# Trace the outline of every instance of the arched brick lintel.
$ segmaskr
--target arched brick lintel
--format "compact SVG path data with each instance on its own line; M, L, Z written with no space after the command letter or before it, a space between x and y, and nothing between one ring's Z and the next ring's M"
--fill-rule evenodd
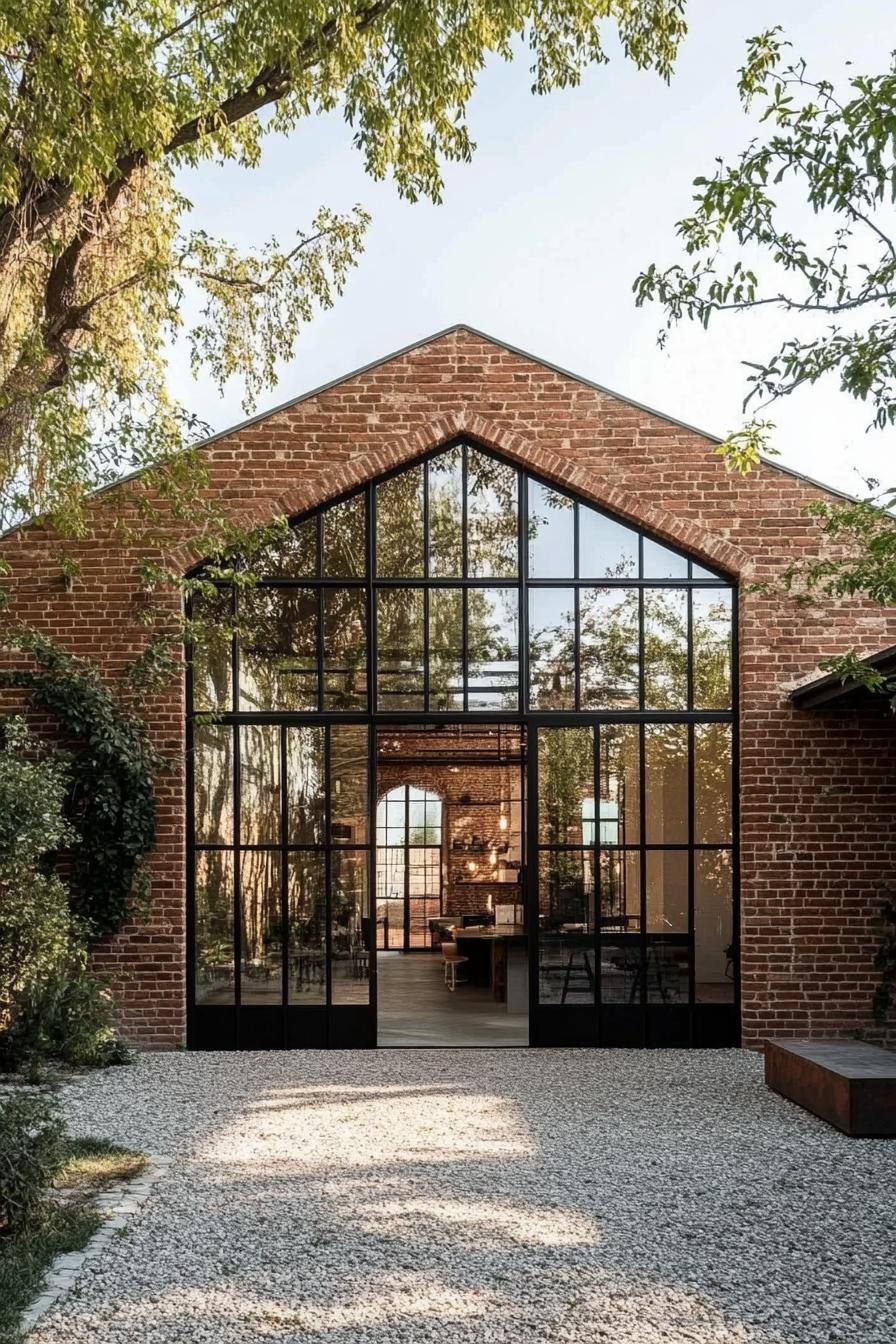
M520 467L527 469L673 544L739 580L749 576L752 566L749 556L738 547L698 523L649 504L639 496L615 486L599 474L529 440L483 416L461 412L437 419L410 435L385 441L382 445L332 469L308 476L274 501L262 500L251 510L245 510L234 520L244 527L261 526L275 516L293 517L320 505L462 435L498 452ZM190 545L182 545L168 556L170 565L185 572L208 557Z

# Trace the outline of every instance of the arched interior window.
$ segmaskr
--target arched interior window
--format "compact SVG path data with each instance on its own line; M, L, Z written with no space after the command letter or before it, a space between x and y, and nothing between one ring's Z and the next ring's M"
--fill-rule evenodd
M442 914L442 872L443 806L438 795L412 785L404 784L391 789L378 803L376 819L376 901L377 947L384 950L407 950L430 946L429 921Z

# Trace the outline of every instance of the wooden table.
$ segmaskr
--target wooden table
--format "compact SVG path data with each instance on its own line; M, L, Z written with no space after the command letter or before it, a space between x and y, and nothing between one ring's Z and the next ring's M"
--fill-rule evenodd
M489 982L495 1001L506 1003L509 1012L526 1011L528 1000L528 966L526 957L522 958L524 973L520 974L520 969L515 963L517 959L509 957L510 948L528 947L528 934L524 925L503 925L465 928L455 928L453 938L465 955L472 955L476 946L488 952Z

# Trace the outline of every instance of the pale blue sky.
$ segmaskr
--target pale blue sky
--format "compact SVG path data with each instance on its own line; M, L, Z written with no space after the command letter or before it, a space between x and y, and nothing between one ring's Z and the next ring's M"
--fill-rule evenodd
M320 203L343 211L359 201L374 215L365 255L336 308L318 317L301 337L296 358L280 371L279 386L260 400L260 411L455 322L465 322L710 432L722 434L738 425L745 378L739 363L771 352L788 328L780 317L755 314L728 318L709 332L680 328L664 352L657 349L658 309L635 309L631 283L645 263L677 260L674 222L689 209L691 179L743 145L754 129L737 104L735 81L747 36L779 22L816 72L839 77L847 59L859 70L880 70L896 42L896 13L891 0L751 0L746 4L688 0L689 32L670 86L618 59L591 71L580 89L534 98L525 57L510 67L496 63L484 74L469 113L478 148L472 165L449 166L442 206L400 202L392 186L368 180L339 115L309 123L292 138L269 141L262 166L253 172L208 167L183 176L182 187L196 204L191 223L249 246L275 233L283 239L308 222ZM808 390L773 410L782 462L849 491L862 490L858 471L896 481L895 431L865 433L865 410L842 396L833 383ZM243 419L240 386L233 385L222 398L208 380L193 381L178 351L171 370L175 391L216 430ZM812 230L811 217L799 207L793 225Z

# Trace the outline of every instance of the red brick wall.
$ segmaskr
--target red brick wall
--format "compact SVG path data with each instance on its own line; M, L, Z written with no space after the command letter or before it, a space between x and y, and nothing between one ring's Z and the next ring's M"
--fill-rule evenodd
M205 450L212 490L242 524L299 512L462 432L688 549L746 583L775 580L794 559L817 553L817 524L801 516L802 506L826 495L821 488L766 465L745 478L728 475L707 439L460 328L215 440ZM852 647L868 651L896 642L896 613L843 602L805 610L783 595L747 591L742 600L740 625L743 1004L745 1042L770 1033L834 1033L868 1025L880 888L892 872L896 814L896 772L890 723L860 724L817 719L790 708L786 691L814 673L819 657ZM91 655L113 676L138 652L146 636L134 617L141 600L132 554L118 546L111 529L120 491L97 498L95 535L65 548L82 566L82 576L67 593L59 571L57 539L37 525L2 543L4 555L14 567L12 616L44 629L76 652ZM98 959L117 982L124 1031L143 1044L172 1047L184 1036L184 806L182 765L176 764L159 781L160 825L149 916L121 933ZM177 683L145 706L155 742L170 757L182 750L183 690ZM184 569L202 557L202 545L181 524L171 524L166 558Z

